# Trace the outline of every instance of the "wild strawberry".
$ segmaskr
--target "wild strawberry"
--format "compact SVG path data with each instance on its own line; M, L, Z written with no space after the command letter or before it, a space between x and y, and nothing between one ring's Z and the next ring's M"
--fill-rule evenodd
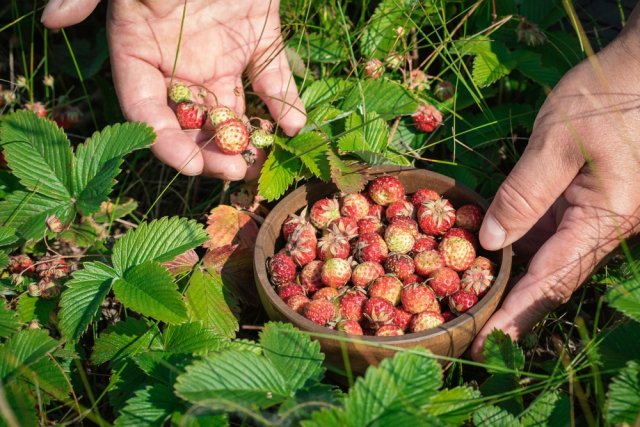
M304 309L310 300L307 296L303 295L294 295L289 298L286 302L291 309L297 313L302 314Z
M437 297L441 298L452 294L456 292L460 289L460 279L457 272L447 267L442 267L430 275L428 283L435 293Z
M306 208L298 215L294 214L290 214L284 222L282 226L282 233L285 240L288 240L293 233L299 225L304 225L308 224L306 217Z
M306 225L297 228L295 232L290 237L285 247L286 251L297 265L303 266L314 260L316 256L317 241L315 229L310 225Z
M363 331L362 328L358 322L354 320L342 320L337 325L337 330L351 335L363 335Z
M211 124L214 128L216 128L223 123L231 119L236 119L238 118L234 111L228 107L221 105L217 105L209 110L208 116Z
M393 324L394 324L404 331L408 329L411 321L413 317L413 315L402 308L398 307L394 307L394 311Z
M396 224L390 224L385 231L384 239L390 252L407 253L412 249L415 242L413 234L404 227Z
M415 268L413 260L410 256L403 254L395 253L391 253L387 258L384 265L386 272L396 275L401 281L408 277L414 275Z
M358 238L355 245L355 256L358 261L361 262L371 261L380 263L384 261L388 254L388 250L386 242L379 234L373 233L368 233L366 234L361 234Z
M225 154L233 155L242 153L247 149L249 141L248 131L244 123L239 119L230 119L217 126L216 128L213 140L220 151Z
M400 226L411 232L415 239L420 235L417 222L413 219L405 216L396 216L389 221L390 225L392 224L396 226Z
M421 188L412 194L411 199L412 203L416 209L420 207L423 203L431 200L435 200L441 197L436 191L428 188Z
M375 336L397 336L404 335L404 334L403 330L399 327L393 324L388 324L390 325L385 325L381 327L375 332Z
M495 275L495 264L487 258L483 256L478 256L472 263L470 267L470 268L477 267L487 270L493 275Z
M462 238L470 242L476 251L478 247L478 240L475 234L470 231L466 229L457 227L453 227L444 234L442 238L443 240L449 237L457 237Z
M351 240L359 235L357 222L354 218L348 217L339 217L341 218L334 219L329 225L327 230L333 233L341 235L347 238L347 240Z
M354 218L358 220L367 216L368 214L370 205L366 197L359 193L355 193L351 194L347 194L341 198L341 205L340 212L343 216L348 217Z
M371 216L377 218L381 220L384 216L385 212L385 207L375 203L369 196L368 199L370 201L370 205L368 213L368 216Z
M461 289L447 298L447 303L451 311L456 314L461 314L467 311L477 303L478 299L477 295L474 292Z
M317 201L313 204L310 213L310 222L316 227L321 230L325 228L334 220L340 217L340 209L338 201L335 199L325 198Z
M482 209L478 205L474 204L467 204L459 207L456 211L456 216L455 225L462 228L470 231L475 232L479 230L484 216Z
M192 93L190 87L183 83L174 83L169 89L169 97L173 102L178 103L190 102L192 99Z
M39 118L44 118L48 115L47 114L46 108L43 103L37 101L32 103L31 102L24 105L24 109L30 111L31 111L36 114Z
M361 288L355 288L347 292L340 298L340 312L343 319L361 321L363 317L363 309L364 305L368 299L365 290Z
M273 134L264 130L260 129L254 129L250 135L250 142L257 148L262 149L267 148L273 145L275 138Z
M286 303L289 298L295 295L304 295L305 292L302 286L295 283L288 283L279 286L278 290L278 294L282 300Z
M418 253L414 257L414 264L416 273L422 276L428 276L437 270L445 266L444 260L442 256L438 251L434 250L429 250Z
M365 287L372 281L385 274L383 266L380 263L368 261L367 262L363 262L355 266L353 270L351 279L354 286L359 287Z
M431 236L421 234L417 237L414 245L412 250L412 254L415 255L419 253L431 250L437 249L438 244L436 240Z
M434 87L434 94L437 99L441 101L444 101L448 99L452 98L455 93L455 89L452 83L448 81L441 81Z
M366 320L369 327L375 331L386 324L392 324L395 314L394 306L390 302L385 299L377 297L372 297L364 304L363 311L363 315Z
M417 130L428 133L433 131L439 126L440 126L443 120L443 116L441 112L435 107L433 105L423 104L418 109L412 116L414 124Z
M279 252L268 260L267 266L272 282L277 285L286 284L293 281L296 275L296 266L291 257L284 252Z
M61 292L61 288L60 284L53 280L48 278L44 278L38 282L40 292L40 296L44 299L53 299L59 296Z
M384 176L381 176L373 180L369 185L368 193L372 200L379 205L386 206L394 202L405 199L405 190L400 180L394 176Z
M431 310L434 306L434 301L437 305L436 294L429 286L422 284L413 284L404 287L401 294L402 307L409 313L416 314L426 310Z
M395 217L407 217L411 218L414 214L414 205L410 202L404 199L392 203L388 205L385 211L385 216L388 221L391 221Z
M394 306L398 304L400 300L400 296L403 288L403 284L397 277L390 275L386 275L378 278L371 282L368 287L368 293L371 298L377 297L382 298L388 301Z
M38 297L41 295L40 286L36 283L32 282L27 285L27 293L32 297Z
M384 72L385 68L383 62L379 59L374 58L369 60L365 63L364 70L366 76L372 79L379 79Z
M200 129L203 125L206 118L205 114L206 108L202 105L190 102L182 102L177 105L176 110L176 117L182 129Z
M528 46L538 46L543 44L547 41L547 37L544 31L541 30L538 25L522 17L519 22L516 30L517 38L518 42L522 42Z
M384 225L381 220L376 217L372 216L367 216L357 221L358 231L359 234L364 234L373 233L382 234L384 230Z
M448 310L444 310L446 311L442 311L441 314L444 319L444 321L445 323L450 321L456 318L456 315L450 311Z
M34 264L32 259L27 255L22 254L22 255L11 256L9 262L8 269L10 273L19 274L27 274L35 272Z
M349 257L350 253L350 245L348 240L345 236L331 232L329 232L319 239L317 245L317 255L320 260L325 261L332 258L340 258L345 259Z
M410 72L410 77L409 88L417 92L422 92L429 89L430 87L429 77L427 75L423 70L415 69Z
M351 276L351 267L348 261L340 258L333 258L326 261L322 267L321 274L321 280L324 285L336 288L343 286L348 282Z
M66 106L61 108L54 111L52 118L56 123L60 127L66 130L69 130L78 125L82 120L84 116L82 112L78 107L72 106Z
M392 70L398 70L404 64L405 60L405 56L397 52L391 52L385 59L385 65L391 69Z
M336 288L328 287L324 287L315 292L312 298L312 300L322 299L326 299L332 301L338 298L339 294L338 290Z
M403 279L402 280L403 285L407 286L408 285L416 283L420 283L424 281L424 279L420 276L414 273L410 275Z
M299 281L301 285L304 289L307 294L311 295L324 286L321 279L321 273L324 262L319 260L313 260L304 266L299 276Z
M434 328L439 326L444 323L444 317L439 313L431 311L424 311L415 315L412 320L409 328L411 332L419 332Z
M449 201L443 198L438 198L438 199L425 202L419 207L417 217L419 226L426 235L441 236L452 227L455 221L455 210Z
M59 279L67 276L68 272L68 266L65 260L61 258L57 257L42 257L38 262L36 266L36 271L42 279Z
M318 299L316 300L312 300L305 305L303 312L304 317L321 326L325 326L331 323L336 318L336 309L334 304L328 300L324 299Z
M489 289L494 278L490 271L479 267L471 267L463 272L461 280L461 289L468 291L472 291L479 297L484 295Z
M443 257L446 266L451 268L456 271L461 272L469 268L471 264L476 258L476 254L472 244L466 239L453 236L455 237L447 237L442 240L439 245L439 250Z

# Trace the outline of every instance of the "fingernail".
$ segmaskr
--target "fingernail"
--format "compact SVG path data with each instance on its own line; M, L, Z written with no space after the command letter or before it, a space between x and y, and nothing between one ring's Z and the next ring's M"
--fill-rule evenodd
M506 239L506 232L499 222L491 215L487 215L484 220L480 232L480 240L483 247L488 250L497 250L502 248Z

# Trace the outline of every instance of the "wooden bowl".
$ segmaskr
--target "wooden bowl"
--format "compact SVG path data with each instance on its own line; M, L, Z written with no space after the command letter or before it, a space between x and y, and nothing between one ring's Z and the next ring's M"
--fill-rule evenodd
M347 336L343 333L315 324L289 308L277 294L270 282L266 267L267 259L285 245L281 236L281 227L288 215L300 211L303 207L338 191L334 184L318 182L304 185L283 198L269 214L262 225L256 240L254 259L254 274L260 298L270 319L290 322L303 331L307 331L320 343L330 369L336 372L352 372L361 375L369 365L375 365L385 358L393 355L396 350L388 347L402 348L425 347L437 355L459 357L469 346L474 338L497 307L504 292L511 270L512 250L510 246L497 252L483 253L499 266L494 282L488 293L481 298L478 303L467 312L437 328L422 332L390 337L358 336ZM455 207L472 202L478 204L486 210L489 203L476 193L460 184L453 179L431 171L393 167L375 167L366 171L370 175L383 174L396 175L405 186L408 195L421 188L427 187L435 190L451 201Z

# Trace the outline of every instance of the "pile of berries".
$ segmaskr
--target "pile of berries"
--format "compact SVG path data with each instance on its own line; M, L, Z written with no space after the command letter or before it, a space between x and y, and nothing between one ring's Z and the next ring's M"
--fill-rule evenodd
M43 256L35 262L27 255L17 255L11 257L7 270L11 274L13 282L17 285L24 285L26 280L26 289L29 294L34 297L41 297L45 299L49 299L57 297L61 291L60 280L68 277L69 271L69 266L63 258L56 256Z
M246 153L250 142L257 148L265 148L273 144L272 123L259 118L260 124L257 128L246 123L229 107L222 105L209 106L204 103L194 101L191 88L181 83L176 83L169 88L169 97L176 105L175 111L177 119L182 129L200 129L209 124L214 133L213 141L222 153L233 155Z
M423 188L408 196L398 177L384 175L370 182L366 193L348 194L319 200L299 214L291 214L282 225L282 234L285 244L283 249L270 258L267 265L272 285L289 307L317 324L357 335L395 336L410 332L418 332L433 328L467 311L488 291L494 280L495 266L488 258L478 255L477 235L483 216L481 208L475 204L467 204L456 207L434 190Z

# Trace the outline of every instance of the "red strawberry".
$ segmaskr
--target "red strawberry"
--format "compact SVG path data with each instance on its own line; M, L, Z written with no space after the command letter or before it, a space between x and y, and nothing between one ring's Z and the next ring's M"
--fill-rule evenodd
M430 275L428 283L435 293L437 297L441 298L452 294L456 292L460 289L460 279L457 272L447 267L442 267Z
M83 114L81 110L77 107L73 106L68 106L62 108L55 111L52 118L61 128L67 130L71 129L77 125L81 122L83 118Z
M448 310L444 311L441 314L444 319L445 323L450 321L456 318L456 315L450 311Z
M371 261L381 263L388 256L388 249L384 239L379 234L373 233L369 233L365 234L361 234L358 238L355 245L355 256L358 261L362 262Z
M457 314L461 314L465 312L476 304L478 300L477 296L474 292L461 289L447 298L447 302L449 307L453 313Z
M285 247L287 252L298 266L303 266L316 259L316 251L317 245L316 230L310 225L308 224L303 226L298 227L290 237Z
M325 326L333 322L337 314L336 309L333 303L326 299L318 299L316 300L312 300L305 305L303 313L305 317L313 322L322 326Z
M420 283L425 279L422 279L420 275L414 274L412 274L408 276L402 280L404 286L416 283Z
M182 129L200 129L203 125L206 118L205 114L206 108L202 105L189 102L184 102L177 105L176 110L176 117Z
M410 202L404 199L392 203L388 205L385 212L385 216L388 221L391 221L393 218L402 216L411 218L414 214L414 205Z
M438 251L434 250L428 250L419 253L414 256L414 261L415 269L416 273L422 276L428 276L437 270L445 266L444 260L442 256Z
M340 298L340 311L342 318L349 320L361 321L363 317L363 309L364 305L368 299L365 290L361 288L355 288L347 292Z
M412 250L415 242L415 239L412 233L403 226L396 224L390 224L385 231L384 239L390 252L401 253L407 253Z
M400 226L404 228L408 231L416 238L420 235L417 222L411 218L404 216L397 216L392 218L389 222L395 226Z
M474 292L478 297L483 296L489 289L494 278L490 271L479 267L471 267L463 272L461 280L461 289Z
M351 267L348 261L340 258L333 258L326 261L322 267L321 274L321 278L323 285L338 288L345 285L349 280L351 276Z
M344 236L340 234L329 232L319 239L317 245L317 255L320 260L325 261L332 258L340 258L345 259L349 257L350 253L350 245L348 239Z
M417 237L414 245L412 251L413 255L430 250L435 250L438 245L437 241L431 236L421 234Z
M443 114L432 105L425 104L420 106L419 106L418 110L412 115L413 121L416 129L422 132L432 132L439 126L440 126L443 120Z
M298 226L302 225L306 225L308 223L306 219L306 208L298 215L294 214L290 214L284 222L282 226L282 233L285 240L288 240L290 236L291 236Z
M290 283L295 279L296 271L296 265L290 256L283 252L279 252L269 259L267 266L271 279L272 283L279 285Z
M221 105L217 105L209 110L209 115L208 113L209 120L212 126L216 128L220 125L228 120L233 119L237 119L235 112L228 107Z
M419 207L417 217L421 229L426 235L440 236L450 229L455 221L455 210L449 201L439 197L438 199L425 202Z
M459 237L464 239L470 242L476 251L478 247L478 241L476 235L468 230L463 228L453 227L444 234L443 239L450 237Z
M331 301L337 299L339 295L339 291L335 288L329 287L324 287L315 292L312 298L312 300L322 299L326 299Z
M215 134L213 139L219 150L223 153L233 155L242 153L247 149L249 142L249 138L248 131L244 123L239 119L230 119L217 126L216 129Z
M405 189L399 179L394 176L380 176L372 181L369 186L368 193L372 200L379 205L386 206L396 201L403 200L405 196Z
M319 229L324 229L334 220L340 217L340 208L337 200L328 198L324 198L315 202L310 211L310 220L313 225Z
M376 298L374 297L382 298L388 301L394 306L398 304L400 300L400 296L403 288L403 284L396 276L386 275L378 278L371 282L368 287L368 293L371 298Z
M385 261L384 265L386 272L396 275L401 281L413 275L415 270L413 259L408 255L396 253L391 253Z
M27 274L35 272L34 261L27 255L22 254L22 255L11 256L9 262L8 269L10 273L17 274Z
M376 217L372 216L368 216L357 221L358 231L359 234L364 234L373 233L382 234L384 231L384 225L381 220Z
M470 268L477 267L487 270L493 275L495 275L495 264L487 258L483 256L478 256L472 263L470 267Z
M39 118L45 118L47 114L46 108L42 102L36 101L37 102L29 103L25 104L24 107L25 110L31 111L36 114Z
M279 286L278 290L278 294L282 300L286 302L291 297L295 295L304 295L305 291L304 291L303 287L295 283L288 283Z
M299 277L299 281L302 286L306 292L310 295L314 293L323 286L321 278L321 273L324 262L319 260L313 260L304 266L301 272Z
M453 236L455 237L447 237L442 240L439 245L439 250L443 257L446 266L451 268L456 271L461 272L469 268L471 264L476 258L476 254L472 244L466 239Z
M380 59L374 58L369 60L365 63L364 70L366 76L372 79L379 79L385 71L385 67L383 63Z
M340 212L343 216L348 217L354 218L358 220L368 215L370 205L366 197L358 192L353 194L348 194L342 197L341 202L341 207Z
M414 332L419 332L434 328L444 323L444 318L440 313L431 311L423 311L423 312L416 314L413 318L410 325L410 331L416 333Z
M402 307L409 313L416 314L428 310L432 310L434 307L434 303L437 304L436 296L433 290L427 285L415 283L404 287L401 294Z
M332 232L343 236L347 238L347 240L351 240L358 235L358 227L357 222L354 218L348 217L341 217L332 221L329 225L327 230Z
M464 229L474 232L478 231L482 222L483 218L483 211L478 205L474 204L467 204L459 207L456 211L456 218L455 225Z
M363 335L363 331L360 325L357 321L353 320L344 320L339 322L337 326L337 330L352 335Z
M359 287L364 287L368 286L370 282L385 274L383 266L380 263L368 261L359 264L355 266L352 273L351 280L354 286Z
M392 324L395 314L394 306L390 302L382 298L374 297L371 298L364 304L363 311L364 318L367 320L367 324L375 331L386 324Z
M390 325L385 325L381 327L375 332L375 336L397 336L404 335L404 334L403 330L399 327L393 324L388 324Z
M414 193L411 197L411 201L417 210L423 203L431 200L435 200L441 197L436 191L426 188L421 188Z
M371 200L370 202L370 206L368 214L368 216L372 216L381 219L383 218L385 211L385 207L377 204Z
M289 307L294 311L300 314L302 314L305 307L310 301L308 297L304 295L294 295L289 298L286 302Z
M394 311L393 324L397 325L400 328L404 331L408 329L412 319L413 315L410 313L399 307L394 307Z

